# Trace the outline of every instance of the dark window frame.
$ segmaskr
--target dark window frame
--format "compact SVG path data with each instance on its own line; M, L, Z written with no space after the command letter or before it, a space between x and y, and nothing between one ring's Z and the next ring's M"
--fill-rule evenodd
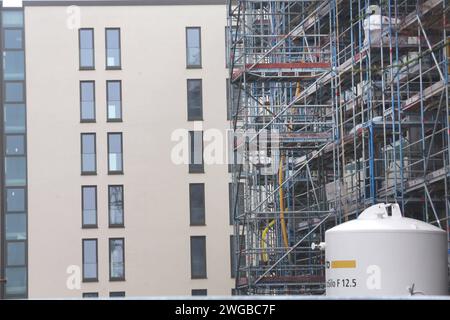
M205 183L189 183L189 202L190 222L190 226L206 226L206 198ZM202 220L199 222L193 222L193 218L192 209L193 211L192 202L192 196L191 189L195 186L202 186L203 188L203 211Z
M239 259L239 252L245 248L245 235L241 235L237 236L233 234L234 235L230 235L230 277L235 280L238 269L239 268L240 269L244 267L246 263L244 259ZM239 246L240 246L239 250L236 250L237 239L239 239ZM238 260L239 260L240 264L238 268Z
M81 153L80 151L81 157L81 175L97 175L97 144L96 133L94 132L89 132L85 133L81 133L80 136L80 143ZM94 137L94 146L95 164L95 170L93 171L83 171L83 136L86 135L93 135Z
M82 221L82 228L85 229L93 229L98 228L98 189L96 185L82 185L81 188L81 201ZM84 189L87 188L94 188L95 190L95 224L85 224L84 219Z
M126 295L125 291L111 291L113 292L109 292L109 297L112 298L124 298Z
M188 132L189 145L189 157L188 172L191 173L205 173L204 166L204 131L196 130L198 131L192 130ZM202 160L201 164L191 163L192 154L192 150L195 154L195 147L193 151L191 145L195 142L195 133L197 132L201 132L202 144L201 152ZM195 160L195 155L193 155L193 156Z
M122 68L122 53L121 55L122 50L121 39L121 28L119 27L109 27L105 28L105 69L108 70L121 70ZM107 34L109 30L118 30L118 34L119 38L118 37L119 51L119 65L117 66L108 66L108 60L107 62L108 56L108 39Z
M109 261L109 281L112 282L120 281L124 281L126 280L125 261L125 238L121 237L116 237L112 238L109 238L108 241ZM112 273L111 262L112 262L111 258L111 241L121 240L122 242L122 251L123 271L123 276L121 277L112 277Z
M193 78L191 79L187 79L186 85L187 84L186 90L187 92L187 120L190 121L203 121L203 82L201 78ZM201 113L199 116L195 116L190 114L190 110L191 110L189 102L190 101L189 96L190 98L189 83L192 82L197 82L197 80L200 84L200 107Z
M237 261L236 248L236 236L234 235L230 235L230 277L235 280L236 274L237 269L236 271L237 264L236 259Z
M97 292L83 292L82 294L82 298L89 298L94 299L99 297L99 293Z
M230 130L227 130L227 160L228 164L227 165L228 173L232 173L233 171L233 167L235 164L236 153L234 148L236 144L236 138L234 132Z
M234 191L234 183L230 182L229 183L228 189L229 193L229 225L234 225L236 221L235 220L235 214L240 217L243 213L245 203L244 202L244 182L239 182L238 185L238 189L237 195ZM237 205L237 208L236 213L235 210L235 205ZM235 196L237 196L237 202Z
M205 296L209 295L207 293L207 289L192 289L191 292L191 296Z
M206 190L205 183L189 183L189 218L190 226L206 226ZM203 217L202 221L197 223L192 221L192 209L193 209L192 205L191 188L195 186L202 186L203 188Z
M229 182L228 185L228 194L229 204L228 202L229 210L229 225L233 225L234 223L234 196L233 198L234 192L233 192L234 190L233 185L235 185L231 182Z
M95 80L81 80L79 85L80 97L80 123L95 123L96 121L96 89ZM83 119L82 110L82 102L83 104L82 96L83 92L82 91L82 87L83 83L91 83L93 86L93 115L94 115L93 119Z
M124 200L124 187L123 183L122 185L114 184L116 185L108 185L108 222L109 228L124 228L125 226L125 212L124 207L125 209ZM111 208L110 201L111 191L111 187L121 187L122 207L122 223L120 224L112 224L111 221Z
M230 67L231 69L232 62L230 58L236 54L238 49L236 48L234 53L232 50L233 41L235 41L236 37L234 37L237 32L237 27L238 26L234 25L232 26L225 26L225 68L229 69ZM230 35L230 31L231 29L231 33Z
M232 116L231 105L231 101L230 80L229 78L226 78L226 109L227 121L231 121L233 117Z
M123 104L122 85L122 81L120 80L107 80L106 83L106 117L107 122L122 122L123 120L123 111L122 113L123 108ZM109 115L109 104L108 106L109 100L109 83L119 83L120 91L120 117L118 118L110 118Z
M124 173L124 162L123 143L123 133L121 132L108 132L107 135L107 161L108 171L108 175L123 175ZM120 138L121 144L121 170L111 170L110 167L110 143L109 143L111 134L112 135L120 135L121 139Z
M79 69L80 71L84 71L95 70L95 37L94 28L79 28L78 31L78 35L79 43L78 41L79 51ZM81 32L84 31L91 31L92 33L92 42L91 40L92 48L92 53L93 57L92 66L90 67L83 67L81 64Z
M82 239L82 282L98 282L98 239L96 238L86 238ZM85 275L85 271L84 264L85 266L84 243L86 241L95 241L96 247L96 277L94 278L86 278Z
M230 68L230 64L229 61L231 50L230 43L232 43L232 41L230 41L229 34L230 25L229 27L228 25L224 27L225 29L225 67L226 69Z
M227 121L234 121L236 116L238 120L242 120L242 116L240 116L238 111L239 111L239 104L240 92L239 94L240 89L234 84L232 82L229 77L226 80L226 98L227 108L226 106L227 114Z
M186 48L185 46L186 52L186 68L189 69L201 69L202 67L202 46L201 27L199 26L189 26L185 28ZM188 51L189 53L188 36L188 30L191 30L189 29L194 29L199 30L199 46L200 56L199 60L200 60L198 65L190 65L189 62L189 58Z
M206 236L191 236L190 239L190 257L191 275L191 279L207 279L207 251ZM204 256L204 274L198 275L194 275L193 264L193 240L195 239L204 239L204 245L205 249Z

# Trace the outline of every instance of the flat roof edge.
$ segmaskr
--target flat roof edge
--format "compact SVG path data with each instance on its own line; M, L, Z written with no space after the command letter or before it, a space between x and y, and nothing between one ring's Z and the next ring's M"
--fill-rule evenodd
M82 6L161 6L184 5L225 5L227 2L227 0L71 0L23 0L23 6L69 6L73 5Z

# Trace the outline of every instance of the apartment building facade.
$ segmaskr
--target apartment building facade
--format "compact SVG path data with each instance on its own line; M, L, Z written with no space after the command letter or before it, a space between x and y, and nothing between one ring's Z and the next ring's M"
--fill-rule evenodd
M3 108L1 232L1 298L68 298L121 296L132 297L171 295L231 295L233 285L232 230L228 197L230 178L225 161L213 163L204 160L203 153L211 139L205 132L216 130L224 134L229 125L227 121L225 43L226 9L224 0L142 0L138 1L25 1L22 7L3 7L1 11L1 38L3 58L1 99Z

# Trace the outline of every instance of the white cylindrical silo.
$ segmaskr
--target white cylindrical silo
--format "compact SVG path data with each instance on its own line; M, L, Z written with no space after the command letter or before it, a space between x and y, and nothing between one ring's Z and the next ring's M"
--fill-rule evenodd
M383 204L375 205L363 211L357 219L344 223L325 232L326 280L326 296L368 297L373 296L405 296L413 294L434 295L448 295L447 237L445 232L439 228L418 220L402 217L398 204Z

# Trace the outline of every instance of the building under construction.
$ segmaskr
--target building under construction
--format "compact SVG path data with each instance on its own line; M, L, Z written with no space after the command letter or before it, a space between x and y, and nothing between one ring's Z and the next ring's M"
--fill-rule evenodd
M447 0L359 0L281 1L244 0L229 2L227 32L230 74L229 94L231 98L234 136L233 193L235 237L237 252L236 288L240 294L322 294L325 289L325 261L323 252L310 248L323 239L325 231L336 224L356 218L362 210L378 202L398 203L405 216L425 221L446 230L448 238L450 207L450 139L449 88L448 84L450 47L447 32L449 28L449 5Z

